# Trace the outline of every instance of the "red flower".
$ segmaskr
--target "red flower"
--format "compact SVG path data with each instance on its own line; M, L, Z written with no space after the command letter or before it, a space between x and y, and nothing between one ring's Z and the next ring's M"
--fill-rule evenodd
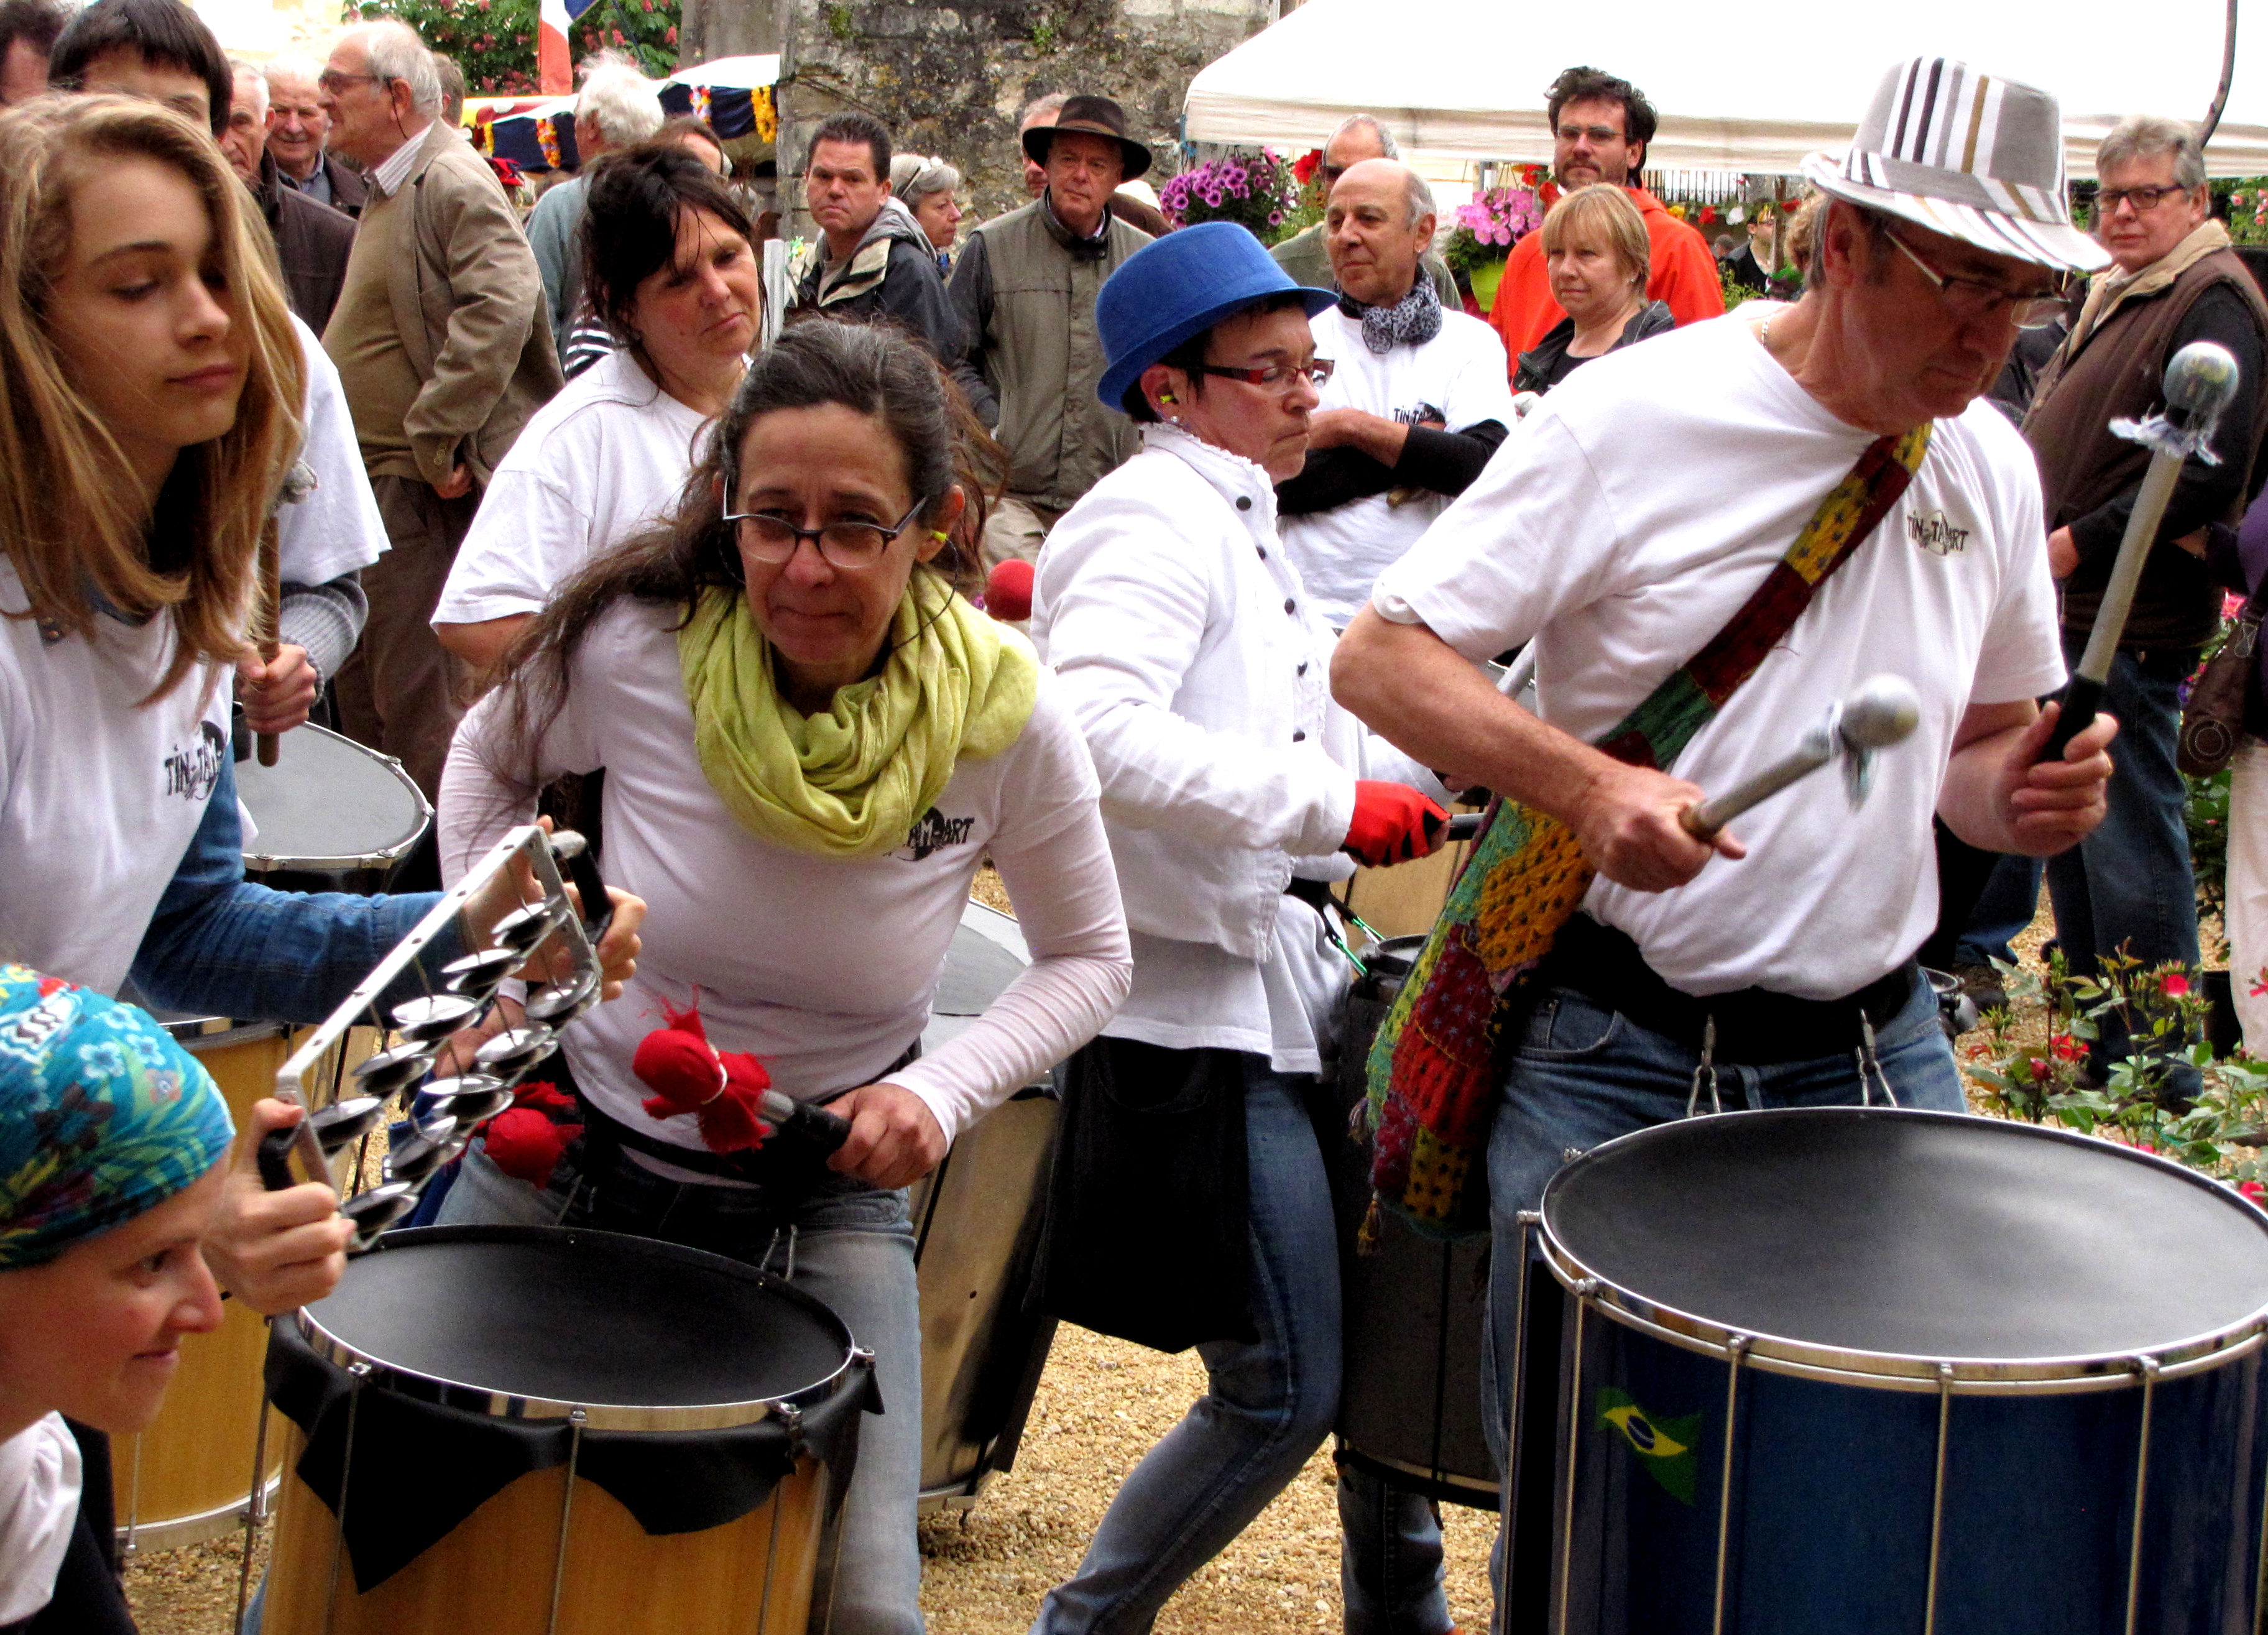
M1701 210L1699 218L1702 224L1706 225L1716 221L1718 214L1715 207L1705 205Z
M665 30L665 41L671 45L678 44L678 31L675 26L671 26Z
M1295 177L1303 186L1310 180L1320 165L1322 157L1321 148L1309 151L1294 161L1292 167Z
M2257 1204L2268 1205L2268 1186L2257 1180L2249 1180L2238 1183L2237 1189L2240 1194Z
M2029 1059L2029 1067L2035 1083L2046 1081L2050 1073L2050 1064L2044 1058L2034 1057Z
M2186 976L2177 972L2168 974L2163 979L2163 991L2169 998L2178 998L2187 996L2190 991L2190 984Z
M2080 1048L2068 1033L2051 1034L2050 1044L2052 1054L2058 1059L2069 1061L2079 1059L2082 1053Z

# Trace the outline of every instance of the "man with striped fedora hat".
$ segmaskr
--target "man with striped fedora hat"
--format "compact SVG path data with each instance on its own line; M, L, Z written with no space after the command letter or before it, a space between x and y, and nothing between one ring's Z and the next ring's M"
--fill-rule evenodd
M2022 328L2053 320L2068 276L2105 259L2066 213L2058 108L2047 93L1940 58L1890 71L1846 154L1808 170L1827 197L1800 299L1756 303L1594 361L1542 401L1480 476L1381 578L1334 652L1335 696L1421 764L1453 768L1525 808L1483 841L1408 998L1428 1025L1403 1029L1374 1086L1382 1175L1392 1189L1395 1138L1454 1200L1405 1188L1386 1201L1493 1228L1491 1435L1506 1425L1522 1256L1519 1222L1570 1153L1697 1111L1881 1102L1955 1113L1964 1107L1958 1070L1913 955L1937 917L1932 817L1986 850L2046 856L2075 843L2102 820L2114 722L2100 718L2058 760L2037 764L2051 723L2034 703L2065 678L2036 469L2016 430L1983 397ZM1871 796L1854 808L1835 778L1800 781L1705 840L1685 829L1687 809L1772 762L1867 678L1886 672L1911 681L1921 701L1915 733L1877 762ZM1537 710L1498 693L1476 662L1533 643ZM1543 1627L1543 1586L1513 1550L1504 1628ZM1629 1627L1668 1628L1683 1609L1660 1600L1632 1574ZM1548 895L1573 911L1550 925L1530 911ZM1870 1572L1867 1541L1852 1536L1848 1572ZM1631 1558L1677 1545L1632 1535ZM1631 1457L1594 1437L1582 1457Z

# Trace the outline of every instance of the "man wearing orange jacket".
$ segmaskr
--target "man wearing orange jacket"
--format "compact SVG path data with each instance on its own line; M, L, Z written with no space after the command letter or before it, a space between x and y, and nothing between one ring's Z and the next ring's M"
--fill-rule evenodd
M1649 100L1630 83L1594 68L1580 66L1564 70L1547 92L1547 112L1555 136L1554 174L1563 191L1602 181L1624 186L1645 218L1651 250L1647 298L1665 301L1680 326L1723 313L1721 282L1712 254L1699 232L1670 215L1659 200L1636 183L1658 117ZM1566 315L1550 294L1541 233L1531 232L1513 247L1488 320L1503 338L1511 365Z

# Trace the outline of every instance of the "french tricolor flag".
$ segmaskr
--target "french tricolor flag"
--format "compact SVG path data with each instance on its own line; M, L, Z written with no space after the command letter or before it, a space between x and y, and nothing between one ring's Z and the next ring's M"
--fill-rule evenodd
M538 39L539 91L546 94L563 94L572 91L573 85L569 36L570 26L593 5L595 0L540 0Z

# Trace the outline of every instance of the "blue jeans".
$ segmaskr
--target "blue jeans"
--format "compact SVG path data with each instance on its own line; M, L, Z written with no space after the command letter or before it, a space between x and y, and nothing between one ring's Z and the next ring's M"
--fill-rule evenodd
M1210 1388L1123 1482L1074 1577L1048 1593L1032 1628L1035 1635L1141 1635L1181 1583L1230 1543L1297 1474L1333 1426L1342 1378L1337 1248L1324 1160L1297 1080L1275 1074L1260 1057L1245 1057L1253 1315L1258 1339L1200 1344ZM1351 1583L1346 1627L1359 1635L1392 1628L1400 1635L1437 1635L1449 1628L1440 1571L1438 1531L1425 1501L1400 1493L1349 1494L1342 1486L1342 1513L1372 1532L1385 1528L1414 1552L1397 1560L1422 1559L1430 1530L1433 1563L1430 1584L1400 1587L1404 1622L1382 1622L1394 1609L1357 1605Z
M2046 876L2060 944L2073 976L2095 976L2102 958L2123 950L2149 965L2172 961L2195 969L2199 955L2194 882L2184 813L2186 787L2176 764L2182 683L2196 667L2196 650L2117 654L2106 686L2102 707L2121 724L2110 751L2115 769L2107 788L2107 816L2089 837L2047 861ZM2100 1020L2101 1035L2090 1054L2098 1073L2126 1057L2132 1049L2124 1022L2113 1012ZM2176 1088L2195 1094L2196 1070L2176 1069ZM2075 660L2080 647L2066 635L2066 653Z
M1545 1185L1564 1164L1568 1150L1587 1151L1617 1137L1684 1117L1699 1063L1697 1053L1568 990L1554 988L1540 998L1513 1057L1491 1136L1489 1156L1492 1238L1489 1336L1484 1362L1487 1440L1500 1469L1504 1468L1520 1286L1526 1271L1517 1215L1538 1208ZM1877 1060L1900 1106L1934 1111L1965 1111L1957 1067L1939 1020L1934 994L1918 981L1905 1007L1876 1033ZM1698 1102L1699 1112L1859 1104L1864 1098L1852 1055L1756 1067L1719 1060L1715 1103L1705 1082ZM1495 1569L1499 1601L1505 1539L1499 1533Z
M2043 873L2041 858L2004 854L1997 862L1957 943L1956 963L1983 965L1992 959L2014 963L2014 939L2031 924L2036 915Z
M632 1230L727 1255L779 1274L834 1311L861 1345L873 1349L884 1412L865 1418L841 1520L841 1565L836 1579L832 1630L842 1635L921 1635L917 1503L922 1452L921 1341L913 1240L903 1192L842 1189L805 1199L784 1222L762 1193L671 1182L641 1170L609 1170L593 1191L563 1164L546 1191L506 1176L478 1148L469 1153L442 1209L439 1224L592 1225L606 1230Z

